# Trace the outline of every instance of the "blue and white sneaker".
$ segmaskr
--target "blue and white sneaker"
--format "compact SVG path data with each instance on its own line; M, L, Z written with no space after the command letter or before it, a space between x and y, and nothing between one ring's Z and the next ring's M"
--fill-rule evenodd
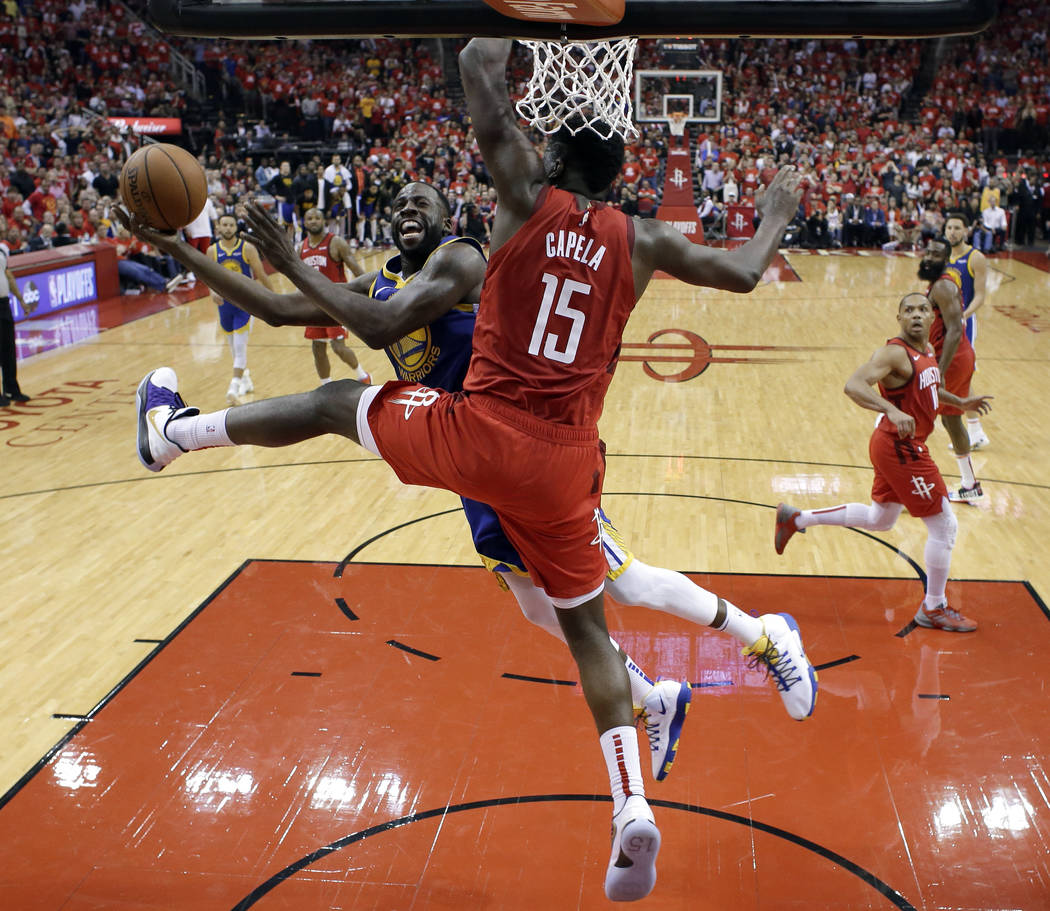
M185 451L169 439L164 432L173 418L199 414L199 409L186 407L182 398L178 393L178 381L175 373L170 367L162 367L149 373L139 384L136 396L138 425L137 430L137 450L139 459L148 470L156 472L161 470Z
M690 706L692 691L689 683L670 680L663 680L656 683L643 700L642 717L650 746L653 778L657 781L663 781L670 771L676 756L682 727Z
M620 812L613 818L612 831L612 849L605 880L605 894L609 900L618 902L637 901L647 897L656 883L656 859L660 848L661 838L652 813L644 797L637 795L631 795Z
M817 674L807 657L803 647L798 625L792 616L786 613L761 615L764 634L749 647L743 650L744 655L750 657L749 667L763 667L774 681L789 715L796 720L801 721L810 716L814 710L818 689Z

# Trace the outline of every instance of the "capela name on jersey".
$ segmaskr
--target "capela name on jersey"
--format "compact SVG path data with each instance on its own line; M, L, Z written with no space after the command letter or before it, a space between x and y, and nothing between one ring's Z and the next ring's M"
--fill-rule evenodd
M592 270L596 270L600 265L607 248L602 244L592 253L592 248L595 243L594 239L572 231L561 230L556 233L548 232L546 236L546 255L550 258L556 257L567 258L582 262Z

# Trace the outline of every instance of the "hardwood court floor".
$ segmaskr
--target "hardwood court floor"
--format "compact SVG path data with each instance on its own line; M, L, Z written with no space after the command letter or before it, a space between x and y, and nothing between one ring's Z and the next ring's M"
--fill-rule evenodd
M15 908L599 908L608 841L607 785L571 661L562 647L520 620L514 604L476 567L455 497L401 487L381 462L335 438L281 450L215 450L189 455L154 477L134 457L133 391L144 372L165 362L177 368L187 400L207 410L223 407L230 366L208 301L200 298L28 359L19 369L30 406L0 411L7 569L3 591L0 836L10 859L0 877L0 905ZM902 629L919 599L924 526L907 517L881 535L821 527L794 539L783 558L772 552L773 508L780 499L811 507L869 499L866 441L872 419L841 395L843 381L894 329L895 300L917 286L911 257L789 255L773 281L742 297L656 281L632 318L601 429L609 447L606 506L645 561L681 570L750 611L789 610L797 617L823 685L814 717L796 725L724 638L650 611L611 608L610 627L651 671L692 680L696 699L668 782L649 786L665 836L652 908L1040 909L1050 895L1048 724L1043 648L1049 633L1047 377L1050 276L1038 257L992 260L991 299L980 322L978 388L996 393L996 410L984 421L993 446L974 457L987 497L979 507L961 507L949 595L982 625L971 637ZM256 326L248 354L259 397L309 388L317 380L300 331ZM942 430L930 439L945 476L958 477ZM376 352L358 351L378 381L391 375Z

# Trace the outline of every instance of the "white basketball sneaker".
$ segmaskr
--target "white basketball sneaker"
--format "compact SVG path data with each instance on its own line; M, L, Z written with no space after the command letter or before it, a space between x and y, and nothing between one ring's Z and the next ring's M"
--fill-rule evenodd
M776 684L786 710L793 719L801 721L810 716L814 709L818 691L817 675L804 650L798 626L793 617L786 613L761 615L764 633L755 643L742 651L744 655L750 657L749 667L763 667Z
M653 779L657 781L663 781L669 773L676 756L681 730L690 706L692 691L689 683L670 680L664 680L656 683L643 700L642 717L650 747Z
M249 369L245 368L240 379L240 386L239 391L241 396L255 392L254 391L254 385L251 378Z
M612 820L612 849L605 880L605 894L609 900L626 902L641 900L650 894L656 882L656 858L659 851L661 838L652 813L644 797L637 795L629 796L623 808Z
M182 398L178 393L178 381L175 373L170 367L162 367L149 373L140 383L137 390L136 401L138 421L137 434L137 450L140 461L150 471L160 471L185 451L170 440L165 433L166 427L175 418L199 414L199 409L186 407Z
M241 404L240 398L241 390L240 378L234 377L231 380L227 390L226 397L227 401L231 406L235 406Z

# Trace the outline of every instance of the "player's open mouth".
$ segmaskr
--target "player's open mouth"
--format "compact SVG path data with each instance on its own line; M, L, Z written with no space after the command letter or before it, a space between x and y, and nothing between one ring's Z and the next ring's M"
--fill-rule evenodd
M406 219L399 224L399 232L402 238L408 240L419 237L423 234L423 227L422 223L414 219Z

